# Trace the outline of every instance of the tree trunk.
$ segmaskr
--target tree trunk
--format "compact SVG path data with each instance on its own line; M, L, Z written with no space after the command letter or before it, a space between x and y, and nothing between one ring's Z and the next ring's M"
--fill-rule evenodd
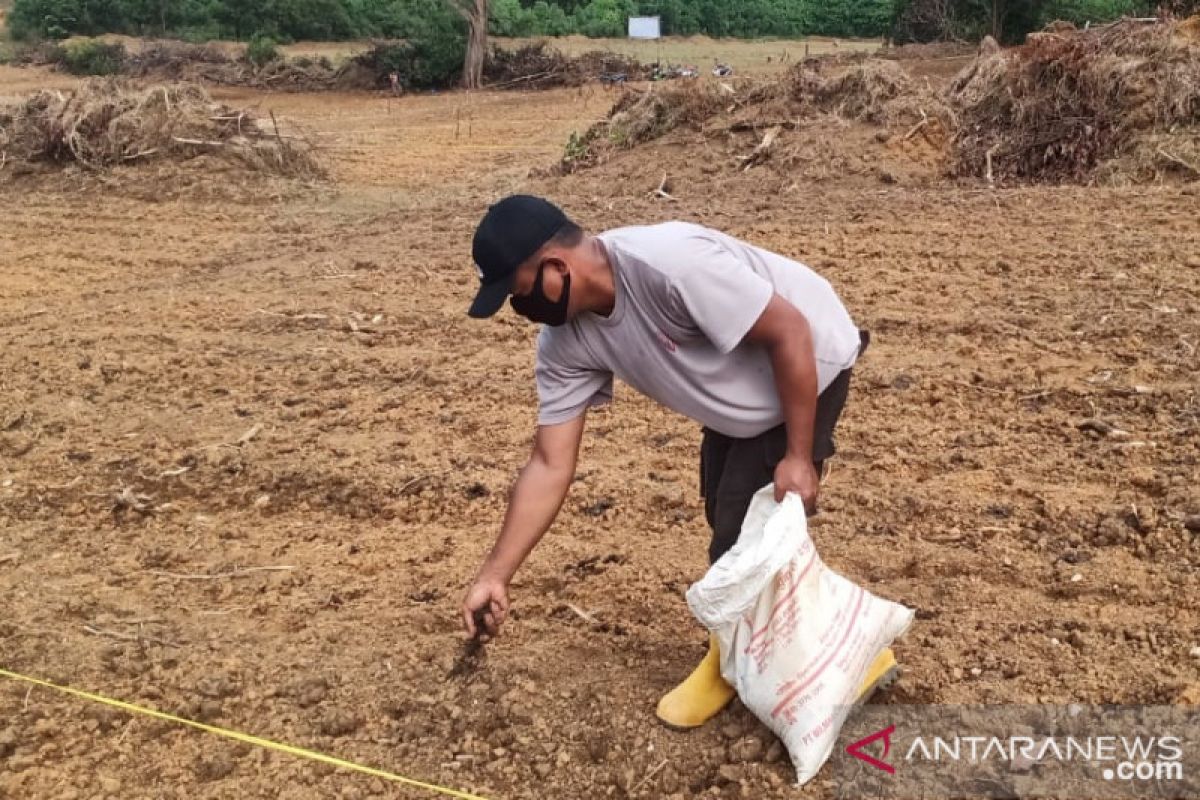
M483 80L482 76L487 47L488 9L488 0L474 0L470 8L463 11L468 25L468 38L462 78L462 86L467 89L477 89L482 87Z

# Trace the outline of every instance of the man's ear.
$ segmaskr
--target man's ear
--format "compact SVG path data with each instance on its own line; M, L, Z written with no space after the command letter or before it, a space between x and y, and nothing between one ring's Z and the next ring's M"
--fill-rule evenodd
M569 268L565 260L557 256L549 256L542 261L542 266L556 271L561 276L567 274Z

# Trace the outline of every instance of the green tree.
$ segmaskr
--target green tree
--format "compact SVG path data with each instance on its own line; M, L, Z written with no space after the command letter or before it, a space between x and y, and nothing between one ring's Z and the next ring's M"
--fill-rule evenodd
M530 8L534 21L535 35L550 36L559 36L572 32L571 20L561 6L549 3L544 0L537 0Z
M531 11L523 6L518 0L492 0L490 8L490 30L494 35L509 37L527 37L537 35L535 27L536 21Z
M55 38L64 38L72 34L92 35L112 31L125 30L122 5L119 0L16 0L7 18L10 33L14 38L23 39L40 37Z
M578 9L573 16L575 30L588 37L618 37L626 34L628 17L636 13L636 7L631 0L593 0L586 5Z
M274 27L286 38L294 40L338 40L355 36L355 28L346 5L342 0L275 0L268 6Z
M271 19L271 13L274 9L272 1L263 2L259 0L223 0L215 9L215 20L236 39L249 39L252 35L278 33L278 27Z
M487 55L487 40L489 21L489 0L443 0L446 4L462 18L467 27L467 37L462 74L462 86L467 89L477 89L483 86L482 72Z
M851 2L844 0L834 0L826 3L815 3L812 8L812 18L809 22L809 28L812 32L827 35L849 37L872 37L884 35L891 27L894 15L894 0L858 0Z

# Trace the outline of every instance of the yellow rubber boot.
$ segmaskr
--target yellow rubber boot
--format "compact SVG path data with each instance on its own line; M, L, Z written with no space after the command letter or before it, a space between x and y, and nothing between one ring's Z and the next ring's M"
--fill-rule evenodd
M661 722L672 728L689 729L701 726L726 706L734 696L734 688L721 677L719 647L715 638L710 636L710 647L705 657L689 677L660 700L656 713ZM861 685L855 704L866 703L876 691L885 690L894 683L900 672L892 648L885 648L874 659Z
M862 684L855 705L867 702L876 691L888 688L897 679L899 672L899 668L891 648L885 648L873 661Z
M724 680L720 673L720 656L718 643L714 636L710 636L710 644L708 652L693 672L679 685L660 700L656 712L659 719L667 726L678 729L689 729L701 726L727 705L735 694L733 687Z

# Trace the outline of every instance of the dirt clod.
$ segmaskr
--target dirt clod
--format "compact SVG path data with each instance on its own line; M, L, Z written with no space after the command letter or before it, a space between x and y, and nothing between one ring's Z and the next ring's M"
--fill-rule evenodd
M194 769L197 780L204 782L218 781L229 776L236 770L236 763L231 759L218 755L202 758L195 764Z
M322 713L319 718L317 724L318 731L326 736L337 737L348 735L358 730L362 724L362 720L355 713L342 709L331 709Z
M731 761L742 762L752 762L760 760L764 753L765 749L762 738L758 736L747 736L739 739L732 744L729 749L729 757Z

